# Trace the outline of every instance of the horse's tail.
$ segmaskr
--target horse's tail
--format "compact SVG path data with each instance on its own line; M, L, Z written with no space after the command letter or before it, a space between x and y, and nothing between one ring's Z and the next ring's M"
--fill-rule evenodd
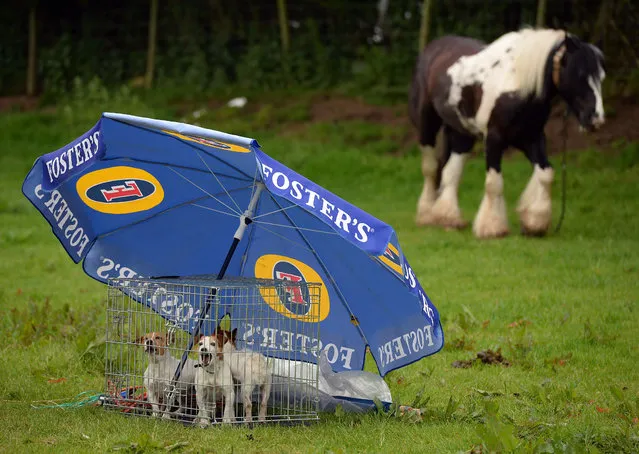
M413 71L412 81L409 93L409 116L412 123L418 130L420 127L420 119L422 104L423 102L425 77L424 75L423 68L425 64L424 59L424 52L421 52L416 61Z
M421 119L423 104L427 95L426 88L426 78L432 58L432 56L422 50L417 60L414 70L409 97L409 115L412 123L418 131L423 127ZM438 165L435 178L436 187L439 187L440 182L443 169L450 155L448 148L446 135L443 131L445 128L441 127L436 135L435 146Z
M418 79L415 75L412 81L410 90L409 94L408 111L409 117L414 127L419 128L419 84Z

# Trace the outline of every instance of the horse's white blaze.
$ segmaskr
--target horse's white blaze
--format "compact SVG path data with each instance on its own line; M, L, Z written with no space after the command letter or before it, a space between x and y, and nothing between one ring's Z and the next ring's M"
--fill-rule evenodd
M546 64L550 51L565 37L565 32L558 30L545 30L524 29L519 31L507 33L476 54L462 57L446 71L452 82L447 102L455 111L463 126L469 131L477 135L486 135L489 120L496 101L502 94L511 93L524 97L533 94L538 97L542 95ZM483 91L481 102L474 118L465 118L460 112L458 106L462 96L462 87L479 84Z
M420 146L422 157L421 167L424 180L422 192L418 200L417 213L417 224L430 224L431 210L436 198L436 193L437 189L435 185L435 181L438 163L437 164L436 149L431 146Z
M527 185L520 198L517 210L519 213L521 224L524 229L532 233L545 233L550 226L552 213L551 190L552 183L554 176L554 170L550 167L543 169L536 164L532 175Z
M487 173L485 183L485 192L480 207L473 224L473 232L479 238L486 238L497 237L505 235L509 232L505 200L503 194L503 179L502 174L491 168Z
M466 153L462 154L453 152L445 166L442 173L440 194L435 203L432 210L433 216L438 223L446 225L459 225L464 223L458 203L458 189L463 170L464 164L468 156Z
M605 77L605 73L602 68L599 68L599 78L597 79L592 76L588 76L588 83L592 90L595 97L596 102L595 109L595 116L592 123L596 126L602 125L605 121L605 114L603 105L603 101L601 88L601 84Z

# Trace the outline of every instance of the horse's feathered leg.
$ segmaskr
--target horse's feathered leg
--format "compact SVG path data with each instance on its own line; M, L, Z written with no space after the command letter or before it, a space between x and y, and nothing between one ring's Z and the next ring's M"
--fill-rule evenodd
M419 133L420 137L421 163L422 174L424 179L422 191L418 200L417 207L416 221L417 225L429 225L433 223L432 212L432 208L437 196L437 186L438 158L437 154L436 143L438 132L441 128L442 120L437 114L432 106L428 104L422 111L420 116Z
M517 209L520 219L522 233L529 235L542 236L546 234L551 225L552 213L551 190L554 172L547 159L546 152L546 140L543 133L538 140L522 145L522 149L533 165L533 173L519 200Z
M435 202L437 193L436 181L437 165L436 147L429 145L420 145L421 157L421 167L423 178L424 178L422 191L418 199L416 221L417 225L427 225L432 224L432 207Z
M505 200L503 194L503 178L501 172L501 159L506 146L502 140L488 136L486 143L486 149L487 171L485 183L485 192L473 225L473 231L476 237L481 238L495 238L507 235L509 231Z
M449 127L445 127L448 159L441 172L441 179L439 195L432 209L432 215L435 223L442 226L450 228L463 228L468 224L462 217L458 202L458 189L462 174L465 161L474 144L475 140L472 136L461 135Z

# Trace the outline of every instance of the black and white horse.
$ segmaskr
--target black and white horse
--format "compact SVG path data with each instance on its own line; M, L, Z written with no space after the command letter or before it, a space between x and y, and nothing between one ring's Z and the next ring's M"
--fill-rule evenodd
M424 185L417 207L416 224L463 228L467 223L463 220L458 203L458 188L465 160L478 138L484 141L487 167L484 196L473 224L473 233L480 238L500 237L509 233L501 169L502 154L510 146L521 149L533 165L533 174L519 200L518 209L522 232L532 235L543 235L548 231L551 221L551 186L553 179L553 169L547 158L544 128L550 114L552 101L557 95L565 101L584 129L592 130L604 124L604 110L600 86L605 76L602 53L597 47L561 30L525 28L502 36L490 44L466 37L446 36L431 42L420 55L415 70L410 96L410 117L419 133ZM436 143L442 147L436 152Z

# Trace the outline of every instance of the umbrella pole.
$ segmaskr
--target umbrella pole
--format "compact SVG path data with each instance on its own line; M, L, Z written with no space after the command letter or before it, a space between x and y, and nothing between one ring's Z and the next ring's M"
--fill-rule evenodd
M264 183L258 182L247 209L240 217L240 222L228 252L217 276L217 280L221 280L224 276L236 249L244 234L247 228L252 222L252 217L255 211L256 205L261 193L264 188ZM167 408L172 405L175 392L175 384L178 380L181 374L183 368L188 358L188 355L194 344L195 339L200 332L205 319L210 311L210 308L217 294L217 289L215 286L210 292L206 300L204 309L200 316L192 335L189 339L189 343L187 348L183 353L180 363L177 368L167 394L169 404Z

